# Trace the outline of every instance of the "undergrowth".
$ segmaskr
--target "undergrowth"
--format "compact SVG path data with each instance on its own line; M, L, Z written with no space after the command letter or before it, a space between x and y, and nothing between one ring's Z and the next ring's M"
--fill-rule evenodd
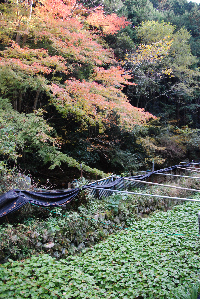
M0 286L1 298L82 298L131 298L178 299L191 294L190 290L197 288L200 278L200 247L198 231L197 214L200 209L199 203L187 203L166 212L159 212L148 218L133 222L130 228L109 236L106 240L83 252L78 256L70 256L65 259L57 260L47 255L33 256L29 259L21 261L10 261L0 267Z
M4 222L0 227L0 261L5 262L10 258L16 260L25 258L34 254L47 253L57 258L62 258L72 254L76 254L80 252L85 248L90 247L106 238L111 234L130 226L138 220L158 210L166 210L173 206L175 202L169 203L168 199L145 198L144 196L124 195L117 194L101 200L98 200L87 194L84 199L79 198L79 201L85 201L81 204L76 206L76 202L71 206L67 206L64 208L47 209L34 206L29 204L21 209L13 218L16 222L7 223L4 217Z

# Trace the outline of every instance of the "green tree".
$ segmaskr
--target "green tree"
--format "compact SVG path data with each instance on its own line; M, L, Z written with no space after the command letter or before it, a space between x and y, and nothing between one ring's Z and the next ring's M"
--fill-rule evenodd
M197 112L199 107L197 96L199 90L198 83L198 79L200 74L198 70L195 66L198 60L192 55L189 43L190 35L186 29L182 28L175 32L175 27L170 24L163 22L148 21L141 24L137 30L138 36L144 44L141 44L135 52L127 57L127 68L132 68L133 75L135 76L135 81L138 85L128 88L128 94L132 94L133 104L151 111L152 112L169 118L176 119L180 125L184 125L188 123L192 124L192 114ZM197 124L193 123L194 127Z
M158 42L165 39L169 40L172 36L174 32L175 28L176 27L168 23L163 22L165 21L160 22L152 20L153 21L149 21L143 22L137 28L137 34L140 40L145 44L149 44L153 43Z

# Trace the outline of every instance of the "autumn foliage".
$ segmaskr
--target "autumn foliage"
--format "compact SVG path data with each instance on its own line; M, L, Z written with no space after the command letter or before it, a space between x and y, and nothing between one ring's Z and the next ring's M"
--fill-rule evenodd
M106 35L115 34L130 23L123 17L119 17L115 14L106 15L102 9L88 10L76 1L48 0L26 1L1 4L2 13L0 17L0 37L3 47L0 53L0 92L2 97L10 99L15 110L21 113L31 113L43 108L47 113L51 124L57 132L57 138L64 150L69 151L65 144L70 143L69 136L73 136L73 140L83 140L89 131L91 126L98 127L97 134L100 139L110 127L114 126L123 131L131 132L135 125L143 125L154 116L142 110L132 106L122 91L125 86L134 85L133 79L119 64L115 58L112 50L106 47L99 32ZM61 125L51 121L55 116L55 112L62 116ZM73 120L76 126L66 125ZM62 155L62 161L68 161ZM47 156L45 161L49 162ZM66 135L68 139L64 140Z
M101 7L96 9L86 18L86 22L93 27L102 30L103 34L112 34L112 35L116 33L120 30L124 28L131 23L125 19L127 18L123 17L119 17L114 13L113 13L110 15L106 15Z
M80 108L84 116L90 119L90 114L93 115L93 121L101 119L101 114L108 118L109 122L108 111L116 110L119 115L126 113L129 120L130 126L140 120L138 116L139 111L136 112L136 118L134 118L134 107L129 106L128 99L120 92L124 85L133 84L129 82L132 78L117 64L111 50L104 47L98 41L94 32L84 27L86 23L98 28L103 26L103 31L107 34L113 34L125 27L128 23L125 18L119 17L115 14L105 15L101 8L91 12L85 17L81 13L77 15L78 4L76 1L46 0L42 0L34 6L32 14L29 13L29 23L27 20L27 10L30 11L30 4L25 11L16 4L12 6L13 11L17 12L15 23L24 23L23 18L25 18L26 28L26 43L23 43L25 31L18 31L17 26L12 28L13 32L10 32L10 39L6 46L5 50L1 51L1 58L0 62L2 71L12 70L16 76L20 76L32 82L33 78L43 79L40 88L44 90L51 90L55 96L62 91L66 99L66 95L75 100L78 108L74 111L75 115ZM83 81L79 77L78 72L83 70L86 64L91 66ZM8 15L6 15L7 19L2 18L2 23L10 23ZM18 42L14 41L15 35L22 35L18 38ZM145 116L144 112L141 112L141 118L144 122ZM122 105L122 113L120 110L120 105ZM150 117L147 113L146 120ZM126 123L123 119L121 123ZM86 108L89 104L90 109ZM101 113L96 112L100 109Z

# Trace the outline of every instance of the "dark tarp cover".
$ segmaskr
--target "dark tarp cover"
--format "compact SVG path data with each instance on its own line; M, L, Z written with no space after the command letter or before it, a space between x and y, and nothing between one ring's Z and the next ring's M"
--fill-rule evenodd
M99 181L97 181L88 185L83 186L82 188L78 188L72 189L65 191L56 191L38 192L19 190L12 190L0 196L0 218L20 208L28 202L40 206L60 206L71 202L73 198L77 196L80 191L85 189L90 188L112 189L124 179L122 178L118 178L111 181L103 184L102 181L99 185ZM181 165L177 165L151 172L147 173L144 175L135 176L129 178L140 179L138 180L144 179L155 173L160 173L169 171L175 169ZM193 163L189 163L184 166L187 167Z
M4 194L0 197L0 217L7 215L9 213L19 209L20 208L28 202L39 206L58 206L69 203L73 198L77 196L81 189L79 188L75 188L77 189L72 189L68 191L40 192L27 191L17 190L12 190Z
M81 188L77 188L64 191L55 191L41 192L37 192L21 190L12 190L0 196L0 217L6 216L8 214L17 210L27 203L31 203L40 206L60 206L67 203L71 202L73 198L77 196L80 191L94 186L96 182L89 185L86 185ZM112 188L119 183L122 179L121 178L100 186L106 188Z

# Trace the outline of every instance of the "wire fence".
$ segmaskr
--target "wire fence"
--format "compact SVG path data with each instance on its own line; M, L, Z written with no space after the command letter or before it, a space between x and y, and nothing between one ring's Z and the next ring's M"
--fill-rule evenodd
M155 171L149 172L145 172L145 173L130 177L124 177L122 178L118 176L113 175L105 179L100 180L93 183L87 186L91 189L91 194L95 197L100 199L104 197L110 196L117 193L126 194L130 194L148 196L180 200L189 201L200 201L196 199L190 198L175 197L171 196L154 194L150 194L138 192L128 191L128 187L134 188L138 188L143 186L147 184L152 185L165 187L199 193L200 191L199 189L181 187L172 185L161 184L147 181L148 178L155 174L158 175L163 175L178 178L185 178L195 180L199 180L200 176L179 175L167 172L177 170L182 170L181 168L184 163ZM184 164L184 170L191 169L191 167L195 167L200 165L200 163L195 163L191 162L193 163ZM199 167L196 169L200 169Z
M199 193L200 191L199 189L181 187L177 186L162 184L151 182L145 180L154 174L159 175L163 175L178 178L185 178L195 180L199 180L200 176L196 177L187 175L180 175L169 173L165 173L171 171L178 169L179 170L187 170L191 172L199 173L200 162L198 163L188 163L183 166L177 165L159 170L150 172L145 174L131 177L119 178L115 176L112 176L105 180L96 181L94 184L90 185L91 191L94 197L100 198L109 196L113 194L123 194L127 195L129 194L141 196L162 198L166 199L182 201L200 202L200 200L193 198L188 198L172 196L154 194L144 193L139 192L127 191L128 187L140 187L146 184L150 185L166 187L181 190ZM200 234L200 211L198 214L199 236ZM112 182L112 184L109 184L110 188L105 188L105 183L109 183Z
M80 191L86 189L91 190L91 195L99 199L110 196L110 195L122 192L128 193L129 188L143 187L147 184L157 184L152 182L148 182L148 180L151 176L151 180L153 180L155 175L161 176L162 175L180 178L187 178L193 180L199 180L200 176L191 176L187 175L175 174L172 172L175 170L182 171L178 168L184 164L180 164L166 168L154 171L154 170L151 171L141 172L137 175L128 177L123 177L112 175L104 179L98 180L87 185L80 187L72 189L62 190L55 190L42 192L38 192L25 190L11 190L0 197L0 217L3 217L12 212L20 208L25 204L29 202L41 206L60 206L68 203L72 200L78 195ZM184 165L184 168L199 168L200 163L189 163ZM199 192L198 188L193 190L188 188L187 191L192 191ZM144 193L134 193L139 195L150 196ZM173 199L173 197L169 196L165 196L165 198ZM180 187L176 187L166 186L167 187L181 189ZM154 195L150 195L154 197L159 197L159 195ZM189 198L184 200L190 200Z

